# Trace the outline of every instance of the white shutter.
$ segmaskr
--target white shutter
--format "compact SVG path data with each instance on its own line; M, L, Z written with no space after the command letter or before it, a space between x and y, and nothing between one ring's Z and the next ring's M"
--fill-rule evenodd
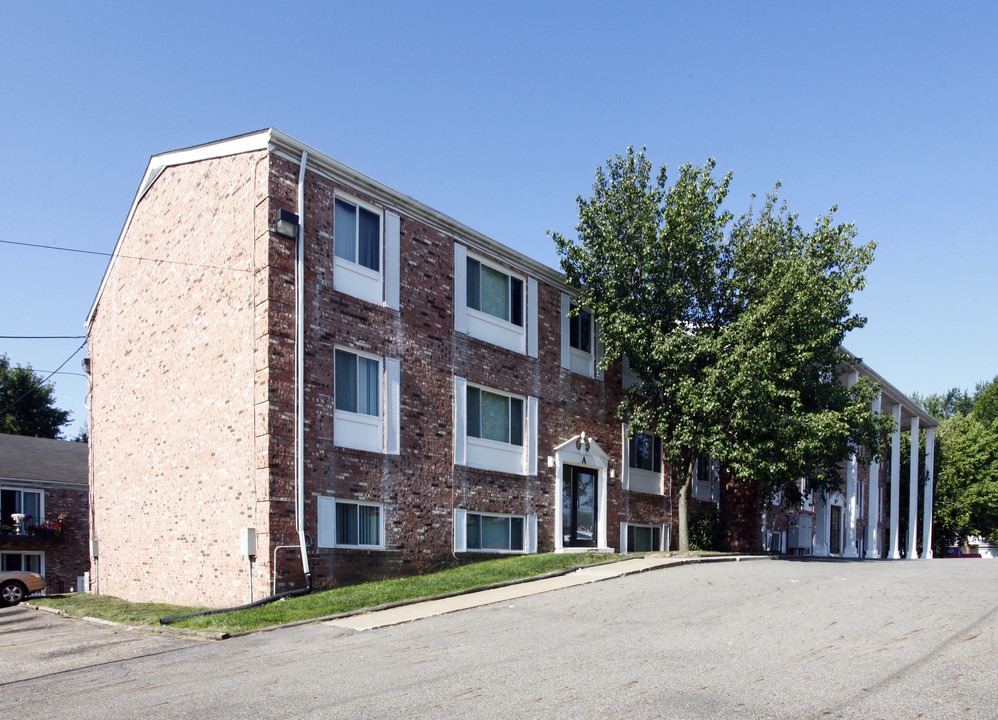
M627 553L627 530L628 522L620 522L620 553Z
M527 305L528 309L527 332L527 352L530 357L538 358L538 284L536 279L532 277L527 277Z
M454 465L466 465L466 414L467 384L464 378L455 376L454 381Z
M537 515L527 515L527 537L526 548L528 554L535 554L538 552L537 545Z
M454 509L454 553L465 553L467 548L466 543L466 509Z
M527 409L528 415L527 420L528 426L527 459L527 476L537 476L538 467L538 398L531 396L527 400Z
M400 455L400 360L395 358L386 358L386 446L385 453L393 455Z
M570 368L569 333L569 322L570 300L568 294L562 293L561 298L561 367L566 369Z
M396 213L386 212L385 258L385 303L388 308L398 310L400 302L400 218Z
M629 469L630 471L629 458L630 444L627 436L628 430L628 423L621 423L622 453L622 460L621 481L622 489L626 490L629 489Z
M335 546L335 502L334 498L323 496L317 496L317 546L321 548L330 548Z
M455 332L467 333L467 249L462 245L455 242L454 249L454 328Z
M666 552L670 551L671 543L671 526L667 524L663 525L662 544L662 550Z
M601 335L601 329L598 323L594 323L594 337L595 335L593 360L594 366L594 377L600 380L603 380L603 374L602 370L598 370L598 364L604 354L604 348Z

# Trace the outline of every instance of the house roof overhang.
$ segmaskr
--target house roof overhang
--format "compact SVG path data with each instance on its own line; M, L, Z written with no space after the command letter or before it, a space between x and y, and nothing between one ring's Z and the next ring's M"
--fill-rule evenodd
M847 365L861 375L879 384L882 398L881 407L882 414L891 412L891 407L895 405L901 405L901 430L906 430L910 428L911 419L918 417L920 428L924 429L937 427L940 423L913 400L902 392L858 357L840 345L840 350L848 356Z

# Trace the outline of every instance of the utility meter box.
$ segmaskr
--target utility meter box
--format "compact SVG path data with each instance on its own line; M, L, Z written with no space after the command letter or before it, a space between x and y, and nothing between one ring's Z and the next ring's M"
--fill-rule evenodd
M812 547L813 523L813 516L801 514L797 514L790 517L788 523L788 549L809 549Z
M254 527L241 528L240 539L240 554L247 557L252 557L256 555L256 533Z

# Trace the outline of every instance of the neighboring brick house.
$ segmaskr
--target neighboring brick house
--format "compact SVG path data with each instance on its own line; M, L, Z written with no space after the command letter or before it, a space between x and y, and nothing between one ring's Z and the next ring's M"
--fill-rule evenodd
M132 599L230 606L304 584L306 570L317 586L423 570L489 554L559 551L668 549L676 489L661 461L660 445L648 435L629 440L615 413L624 380L620 362L603 377L593 370L600 351L598 330L588 317L568 318L574 295L559 273L279 132L273 129L152 157L88 317L91 372L93 532L99 552L92 565L96 591ZM247 527L256 540L241 546Z
M37 572L47 578L47 592L64 592L76 589L77 579L89 570L89 558L88 444L0 433L0 569ZM16 524L13 517L25 516Z

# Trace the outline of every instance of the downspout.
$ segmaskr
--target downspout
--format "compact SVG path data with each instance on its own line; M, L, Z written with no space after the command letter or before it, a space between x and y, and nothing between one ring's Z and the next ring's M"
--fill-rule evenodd
M298 181L297 212L299 220L296 248L295 283L296 300L295 305L295 492L295 519L307 591L311 591L312 583L304 527L304 435L304 245L305 236L304 185L307 157L307 151L302 151Z

